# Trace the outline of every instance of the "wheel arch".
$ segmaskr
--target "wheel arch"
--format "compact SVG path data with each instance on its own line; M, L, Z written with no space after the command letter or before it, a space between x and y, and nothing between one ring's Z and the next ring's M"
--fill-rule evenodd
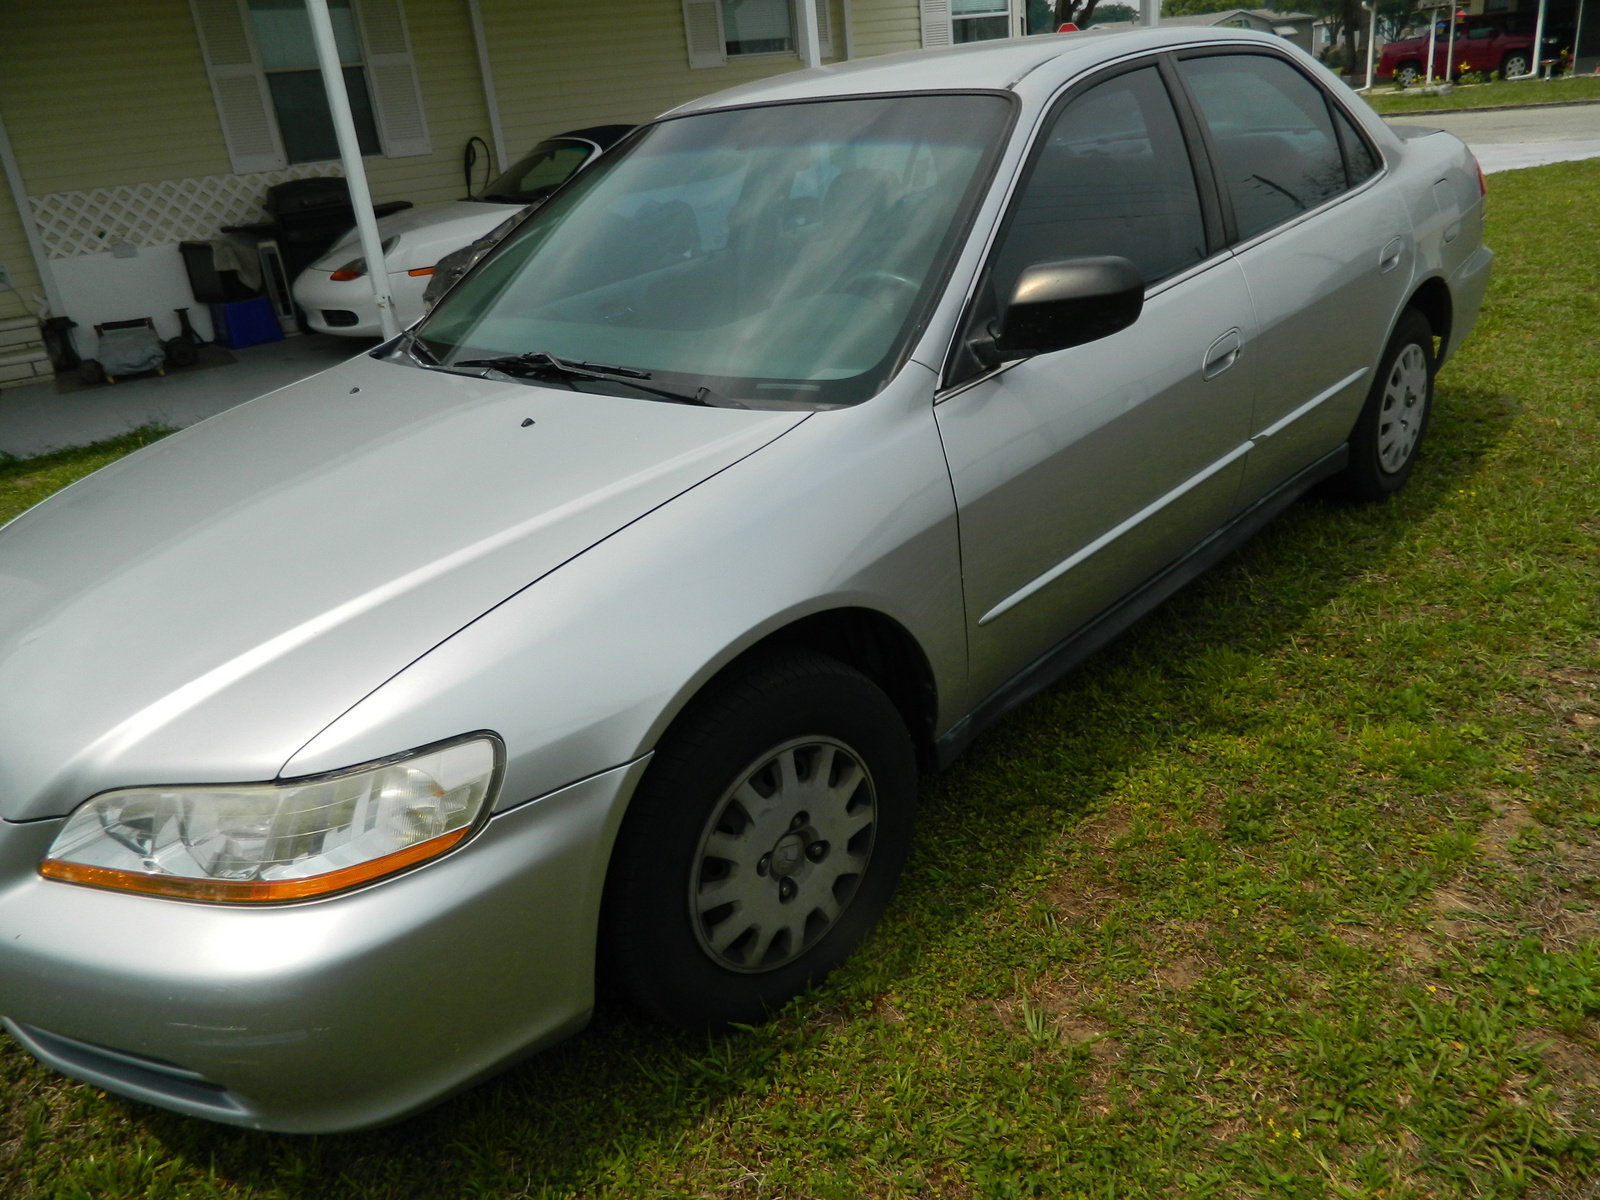
M1422 281L1407 301L1406 308L1415 308L1427 319L1439 344L1435 362L1442 364L1449 351L1453 317L1453 302L1448 286L1442 278L1435 276Z

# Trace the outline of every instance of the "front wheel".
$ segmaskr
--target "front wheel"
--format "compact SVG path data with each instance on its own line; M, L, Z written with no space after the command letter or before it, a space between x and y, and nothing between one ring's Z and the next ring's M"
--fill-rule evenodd
M1423 75L1420 63L1408 62L1402 64L1396 69L1394 77L1400 88L1408 88L1418 81Z
M1502 79L1510 79L1530 73L1529 58L1524 52L1513 52L1505 57L1502 62L1500 73Z
M759 1020L842 962L874 926L887 905L909 845L917 788L913 746L897 708L871 680L836 660L807 651L785 651L741 668L690 704L661 744L630 806L611 861L602 924L602 965L609 979L640 1008L669 1023L697 1031Z
M1416 309L1405 310L1380 361L1377 375L1350 437L1350 462L1343 472L1329 481L1329 491L1345 499L1366 502L1382 500L1403 488L1411 473L1426 430L1431 407L1436 366L1431 323Z

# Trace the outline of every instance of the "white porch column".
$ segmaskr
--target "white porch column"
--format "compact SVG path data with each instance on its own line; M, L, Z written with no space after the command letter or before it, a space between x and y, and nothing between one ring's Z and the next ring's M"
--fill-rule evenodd
M1161 0L1139 0L1140 16L1140 25L1148 27L1155 27L1159 25L1161 5Z
M819 39L820 41L817 7L818 0L796 0L795 13L797 20L797 48L804 67L813 68L820 65Z
M326 0L305 0L335 130L360 242L367 267L367 275L377 307L380 326L385 340L394 337L401 331L395 314L368 184L342 73L342 68Z
M51 265L36 226L24 184L2 116L0 116L0 165L3 169L12 194L18 217L39 279L52 314L58 316L67 316L63 300L56 283Z
M492 138L496 173L504 172L510 165L506 155L505 143L490 63L488 46L480 7L479 0L468 0L469 16L473 31L484 97Z

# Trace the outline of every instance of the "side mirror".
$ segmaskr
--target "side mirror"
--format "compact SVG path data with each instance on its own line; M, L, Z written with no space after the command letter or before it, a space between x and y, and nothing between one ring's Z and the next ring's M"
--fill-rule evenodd
M1003 361L1052 352L1104 338L1133 324L1142 311L1144 284L1139 271L1129 259L1115 256L1090 256L1036 264L1021 272L999 322L996 347Z

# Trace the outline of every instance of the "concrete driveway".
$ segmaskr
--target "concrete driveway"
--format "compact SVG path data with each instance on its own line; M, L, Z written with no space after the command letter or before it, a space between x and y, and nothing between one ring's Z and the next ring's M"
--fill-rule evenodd
M0 391L0 453L26 457L114 437L148 423L181 428L326 369L377 345L375 341L313 334L235 351L235 364L131 378L107 385L60 394L50 382Z
M1466 111L1434 115L1385 117L1391 125L1445 130L1463 139L1473 150L1486 173L1596 157L1600 157L1600 103L1584 103L1532 108Z

